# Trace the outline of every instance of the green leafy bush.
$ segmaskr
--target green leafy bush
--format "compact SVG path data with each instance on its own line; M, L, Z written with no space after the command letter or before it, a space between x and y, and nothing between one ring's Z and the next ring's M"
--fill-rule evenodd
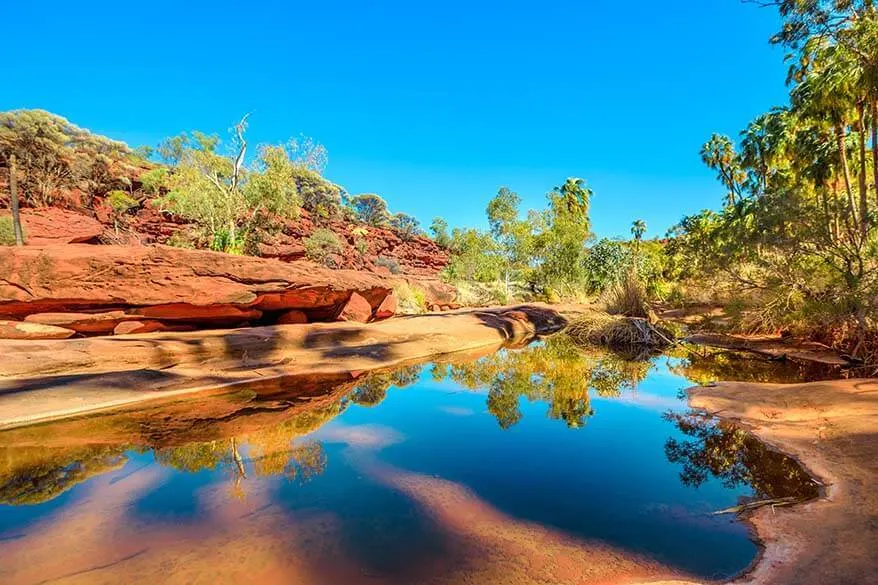
M16 244L13 223L11 215L7 216L0 216L0 245L5 246L11 246ZM24 229L22 225L22 230Z
M343 253L343 247L338 237L330 230L323 228L318 229L304 241L305 252L307 258L315 262L329 266L332 266L332 256Z

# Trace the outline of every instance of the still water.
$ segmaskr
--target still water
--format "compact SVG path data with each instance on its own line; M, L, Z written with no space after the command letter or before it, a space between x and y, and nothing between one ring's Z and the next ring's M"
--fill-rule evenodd
M689 385L720 379L795 381L820 376L816 372L743 359L729 353L664 355L635 360L595 349L579 348L560 336L526 348L403 368L353 379L293 381L280 388L254 388L2 433L0 437L0 583L117 583L121 582L270 583L582 583L669 576L717 580L744 570L758 553L747 528L732 515L712 514L752 498L815 497L817 488L794 462L766 448L741 430L688 412L680 392Z

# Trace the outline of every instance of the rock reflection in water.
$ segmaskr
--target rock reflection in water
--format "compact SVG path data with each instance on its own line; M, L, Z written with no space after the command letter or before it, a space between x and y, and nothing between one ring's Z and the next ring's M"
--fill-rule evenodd
M743 527L706 513L729 505L738 497L809 497L807 476L793 460L783 459L740 430L683 413L678 391L689 383L679 375L691 367L707 372L706 362L680 356L637 359L591 347L580 347L562 335L528 347L434 362L426 372L423 364L342 377L276 380L226 391L0 433L0 505L0 555L13 561L0 568L0 581L28 583L61 577L105 577L117 582L187 581L209 575L216 582L454 583L473 579L489 583L604 582L612 575L726 577L746 566L756 552Z

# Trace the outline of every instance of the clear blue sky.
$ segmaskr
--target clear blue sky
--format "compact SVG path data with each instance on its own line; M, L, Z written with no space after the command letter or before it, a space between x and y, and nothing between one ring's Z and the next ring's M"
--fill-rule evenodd
M327 176L353 192L377 192L387 199L392 209L412 213L427 225L435 214L446 217L452 225L484 225L484 206L502 184L520 193L526 207L543 207L545 192L568 176L584 177L595 191L592 220L599 236L627 235L632 219L645 218L651 235L659 235L686 214L717 205L723 193L699 160L698 149L714 130L735 135L755 115L785 101L783 54L766 40L778 27L776 12L731 0L495 2L276 1L247 3L219 1L76 2L4 1L3 43L8 49L0 70L0 109L40 107L63 115L75 123L137 146L191 129L223 133L245 112L252 111L250 138L256 142L280 142L301 132L314 137L329 149Z

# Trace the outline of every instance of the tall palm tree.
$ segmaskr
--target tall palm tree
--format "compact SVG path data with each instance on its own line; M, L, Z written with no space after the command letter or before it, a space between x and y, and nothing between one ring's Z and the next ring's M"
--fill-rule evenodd
M587 217L590 205L590 199L594 192L587 187L585 181L580 178L571 177L567 179L563 185L553 189L553 193L559 195L563 204L566 208L567 212L578 215L583 217Z
M861 185L859 206L855 201L853 191L847 142L849 122L859 95L858 67L844 47L837 45L822 45L813 50L809 67L797 73L798 83L791 93L792 106L805 116L817 120L825 119L832 125L838 154L838 168L842 177L845 191L853 220L865 234L868 220L868 204L865 191Z
M724 135L714 134L702 147L700 154L703 162L710 168L716 171L718 179L728 189L727 202L731 206L743 197L743 186L746 176L742 168L740 159L730 138Z
M634 238L638 242L642 240L642 237L646 230L647 229L647 225L645 221L641 219L636 219L632 224L631 228L631 232Z

